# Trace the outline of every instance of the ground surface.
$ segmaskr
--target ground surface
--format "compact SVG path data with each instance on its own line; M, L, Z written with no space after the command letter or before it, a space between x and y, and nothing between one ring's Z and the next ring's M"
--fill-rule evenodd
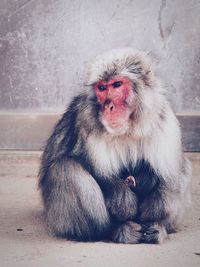
M0 267L22 266L31 267L43 266L68 267L81 266L94 267L103 266L116 267L120 266L127 267L150 267L163 267L167 266L172 267L180 266L181 267L200 266L200 154L189 154L193 164L192 194L193 204L187 216L183 226L183 230L177 234L173 235L163 245L149 245L145 244L135 245L128 245L99 242L93 243L80 243L56 239L48 235L42 220L42 207L39 192L37 189L37 176L39 164L39 152L24 153L20 152L0 152Z

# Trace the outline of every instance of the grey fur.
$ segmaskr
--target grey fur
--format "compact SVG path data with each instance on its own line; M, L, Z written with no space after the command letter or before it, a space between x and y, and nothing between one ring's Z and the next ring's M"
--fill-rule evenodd
M99 57L90 64L86 84L93 84L100 79L109 79L114 75L126 76L132 81L135 94L135 110L130 117L129 128L123 133L113 135L101 119L101 107L96 98L91 85L85 92L74 98L67 110L56 126L47 143L42 159L40 174L40 185L48 225L54 234L65 238L85 241L106 239L124 243L160 243L167 237L167 233L176 231L181 221L185 209L190 201L190 164L183 154L181 147L181 137L178 123L165 97L164 90L160 83L154 76L150 61L145 53L129 49L112 51ZM131 186L125 181L128 176L134 176L136 186ZM132 103L127 100L128 106Z

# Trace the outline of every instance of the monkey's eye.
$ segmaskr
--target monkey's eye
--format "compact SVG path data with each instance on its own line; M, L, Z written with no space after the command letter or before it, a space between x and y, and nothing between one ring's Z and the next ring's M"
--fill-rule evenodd
M98 85L99 92L100 90L101 92L105 90L106 90L106 86L102 85Z
M122 84L122 82L121 81L117 81L112 84L113 88L117 88L121 86Z

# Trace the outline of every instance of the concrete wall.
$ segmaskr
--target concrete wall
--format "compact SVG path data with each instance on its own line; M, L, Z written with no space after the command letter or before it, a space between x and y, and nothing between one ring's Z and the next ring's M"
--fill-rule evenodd
M200 114L200 25L199 21L200 7L200 1L196 0L113 0L6 0L0 0L0 114L11 113L58 113L63 111L69 101L82 87L85 63L95 55L112 48L127 46L131 46L151 52L157 65L157 72L166 85L169 93L169 98L176 112L183 114ZM10 141L13 146L15 141Z

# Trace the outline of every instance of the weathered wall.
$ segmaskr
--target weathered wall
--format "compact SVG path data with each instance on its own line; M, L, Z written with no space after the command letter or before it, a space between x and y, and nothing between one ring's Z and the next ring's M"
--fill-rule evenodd
M199 18L200 10L200 1L194 0L155 0L151 1L147 0L101 0L70 0L0 0L0 110L22 111L26 110L48 111L63 110L70 97L75 94L82 84L83 71L85 62L93 56L111 48L126 46L132 46L152 52L158 63L158 72L168 87L169 95L176 112L199 111L200 98L199 94L200 82L200 22Z
M87 61L95 55L112 48L130 46L149 51L155 59L156 71L167 87L169 98L176 112L183 115L195 115L193 119L186 119L187 123L183 125L185 142L187 149L196 150L200 149L199 133L200 127L197 123L200 117L196 117L200 112L200 21L199 17L200 11L200 0L194 0L111 0L0 0L0 128L0 148L17 148L36 149L41 148L44 141L57 117L55 114L63 111L71 98L82 88L84 73L84 67ZM49 114L48 117L43 117L42 113Z

